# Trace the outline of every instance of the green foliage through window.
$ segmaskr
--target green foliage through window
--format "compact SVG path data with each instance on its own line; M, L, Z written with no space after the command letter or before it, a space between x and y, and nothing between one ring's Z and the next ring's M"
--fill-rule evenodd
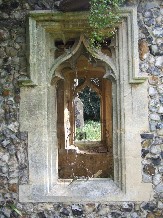
M88 120L100 121L100 98L97 94L97 93L93 91L88 87L87 87L79 93L79 97L83 103L84 109L84 119L85 121Z

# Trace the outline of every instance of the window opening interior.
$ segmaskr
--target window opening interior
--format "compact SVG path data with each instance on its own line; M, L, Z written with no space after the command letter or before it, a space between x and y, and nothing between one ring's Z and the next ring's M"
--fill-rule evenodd
M77 94L74 99L75 115L75 144L82 142L84 143L88 142L90 143L93 141L101 142L101 114L100 116L101 110L101 99L96 92L89 87L87 86L79 92Z
M112 137L112 85L111 81L104 78L105 68L92 64L87 57L82 55L75 61L75 71L67 67L62 70L63 79L58 80L57 93L57 110L58 112L57 117L58 153L58 174L60 179L70 179L87 177L94 178L98 177L103 178L113 177L113 160ZM99 131L94 136L98 138L89 138L87 134L91 134L84 130L85 123L91 120L91 123L98 122ZM81 115L82 119L78 123L77 114L82 111ZM84 108L79 110L79 105ZM89 104L89 112L84 107L88 109Z

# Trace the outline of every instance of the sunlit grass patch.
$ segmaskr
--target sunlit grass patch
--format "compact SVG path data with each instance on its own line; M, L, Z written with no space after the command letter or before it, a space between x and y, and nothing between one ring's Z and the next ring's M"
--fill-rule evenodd
M89 120L84 122L86 123L85 124L83 128L76 128L76 140L78 141L82 140L91 141L101 141L101 126L100 122Z

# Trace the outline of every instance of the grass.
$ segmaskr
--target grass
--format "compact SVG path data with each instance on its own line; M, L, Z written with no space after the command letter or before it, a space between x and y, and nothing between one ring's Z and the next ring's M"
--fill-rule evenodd
M88 120L89 121L85 121L85 124L83 128L81 129L82 128L77 128L76 131L76 140L78 141L82 140L91 141L101 141L101 123L96 121ZM87 134L84 134L85 133Z

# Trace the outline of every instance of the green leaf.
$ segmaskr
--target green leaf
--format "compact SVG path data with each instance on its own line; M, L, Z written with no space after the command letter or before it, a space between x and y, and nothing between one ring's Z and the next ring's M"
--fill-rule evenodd
M116 28L113 28L118 21L119 23L120 17L118 13L119 13L119 6L125 1L123 0L90 0L91 5L89 19L89 24L92 29L93 29L91 34L90 36L90 40L91 46L95 47L99 47L101 41L104 40L105 37L106 36L102 35L102 29L109 28L110 28L110 32L109 35L111 35L115 34L114 30L112 30Z
M15 205L10 205L10 208L15 211L15 212L21 216L22 216L22 215L21 211L18 210Z

